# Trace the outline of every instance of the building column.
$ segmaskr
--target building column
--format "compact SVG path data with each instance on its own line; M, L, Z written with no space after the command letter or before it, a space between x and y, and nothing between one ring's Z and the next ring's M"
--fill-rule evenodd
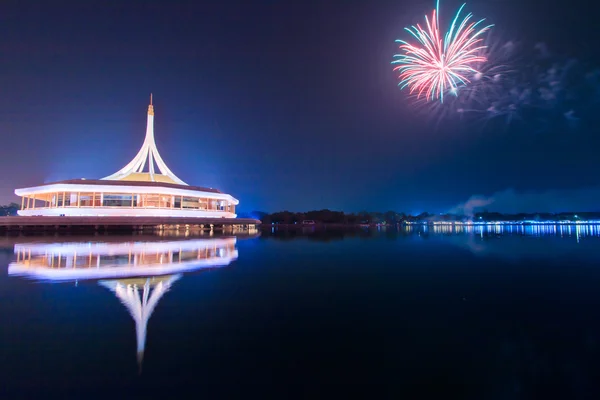
M131 208L135 208L134 207L135 194L131 193Z
M21 206L21 210L25 209L24 208L24 204L25 196L22 197Z
M180 196L180 209L183 209L183 196Z
M81 192L78 192L77 195L77 207L80 208L80 202L81 196Z
M171 207L169 208L174 208L174 206L175 196L171 196Z
M95 202L96 196L96 192L93 192L92 195L92 208L95 208L96 207Z

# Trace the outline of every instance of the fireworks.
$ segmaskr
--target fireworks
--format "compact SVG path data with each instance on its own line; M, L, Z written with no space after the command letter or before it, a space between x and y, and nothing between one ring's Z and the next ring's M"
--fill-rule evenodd
M481 27L483 19L473 23L471 12L460 20L460 16L465 4L460 7L446 34L442 37L439 22L439 0L430 19L425 15L426 30L419 25L405 28L419 43L411 44L402 40L396 40L400 45L401 54L396 54L392 64L398 64L393 70L399 72L400 84L401 89L408 88L411 94L416 93L418 98L424 95L428 101L438 99L443 102L444 94L448 92L457 95L458 88L470 84L470 77L476 77L479 72L474 68L479 64L486 62L487 58L482 51L487 47L482 44L483 34L490 29L492 25Z

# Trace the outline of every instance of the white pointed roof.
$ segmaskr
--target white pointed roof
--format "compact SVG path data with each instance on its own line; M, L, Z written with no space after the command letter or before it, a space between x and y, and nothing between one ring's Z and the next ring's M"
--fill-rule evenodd
M141 148L132 161L123 168L112 175L102 178L102 180L120 180L143 181L170 183L174 183L182 185L188 185L175 175L167 166L158 152L154 137L154 110L152 102L152 96L151 94L148 110L146 136ZM159 170L160 174L155 173L155 163ZM143 171L148 164L148 172Z

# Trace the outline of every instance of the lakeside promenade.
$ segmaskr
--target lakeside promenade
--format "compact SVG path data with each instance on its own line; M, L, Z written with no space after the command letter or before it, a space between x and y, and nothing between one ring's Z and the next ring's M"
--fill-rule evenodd
M223 230L241 230L256 229L262 222L258 220L247 218L209 218L187 217L119 217L91 216L87 217L71 216L54 217L50 216L11 216L7 217L0 217L0 231L37 231L60 230L64 231L79 230L122 230L147 230L180 229Z

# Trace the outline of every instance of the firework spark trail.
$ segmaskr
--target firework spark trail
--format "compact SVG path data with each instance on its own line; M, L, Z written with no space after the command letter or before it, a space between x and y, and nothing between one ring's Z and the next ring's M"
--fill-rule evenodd
M475 123L479 126L486 126L489 119L495 116L499 118L504 117L507 110L509 114L518 114L518 109L504 110L505 106L509 106L513 100L507 99L507 94L515 85L515 79L520 73L514 66L521 58L520 44L494 35L497 31L485 35L485 49L479 53L485 57L487 61L477 63L472 66L478 72L469 74L470 83L460 86L455 96L444 96L443 102L437 101L430 101L425 97L418 98L414 94L411 104L415 111L421 114L438 129L444 122L460 120L464 122ZM519 119L506 116L508 120Z
M411 94L416 92L419 99L423 94L428 101L438 98L443 102L444 93L448 91L456 95L458 87L470 83L469 75L478 73L474 66L487 60L482 51L487 47L482 44L482 35L494 25L490 25L479 28L484 19L475 22L470 22L473 14L469 13L459 22L460 15L465 5L461 6L443 39L440 32L439 17L439 0L434 11L433 9L431 20L425 15L426 30L419 25L405 28L419 43L414 45L402 40L397 40L403 53L394 55L396 59L391 64L398 64L393 71L399 71L400 85L402 89L408 87Z

